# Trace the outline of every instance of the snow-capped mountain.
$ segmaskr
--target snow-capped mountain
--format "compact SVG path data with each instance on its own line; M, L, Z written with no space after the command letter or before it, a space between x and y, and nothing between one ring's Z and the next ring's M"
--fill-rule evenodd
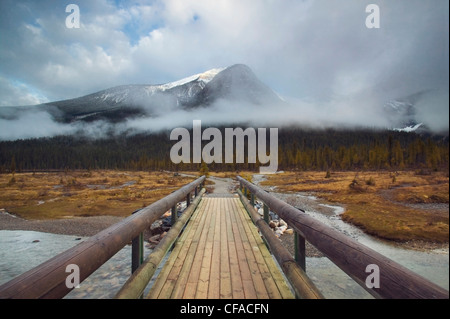
M208 106L219 99L250 103L257 105L266 102L280 102L279 96L260 81L248 66L238 64L224 69L214 69L173 82L159 85L126 85L111 88L78 98L47 103L30 107L0 108L0 118L10 119L18 116L22 113L34 110L46 111L57 121L66 123L76 121L82 121L89 122L99 120L106 120L112 122L119 122L134 117L147 116L156 117L163 112L169 111L177 108L190 109L202 106Z
M383 110L385 114L389 124L392 129L396 131L411 132L416 132L428 129L426 127L422 122L417 119L417 110L415 106L417 102L426 91L422 91L415 94L399 99L389 101L384 105Z

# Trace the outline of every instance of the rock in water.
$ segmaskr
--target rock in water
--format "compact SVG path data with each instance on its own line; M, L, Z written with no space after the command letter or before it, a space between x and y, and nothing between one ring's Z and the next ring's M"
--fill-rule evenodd
M291 228L287 229L286 229L284 233L287 234L293 234L294 232L295 231Z

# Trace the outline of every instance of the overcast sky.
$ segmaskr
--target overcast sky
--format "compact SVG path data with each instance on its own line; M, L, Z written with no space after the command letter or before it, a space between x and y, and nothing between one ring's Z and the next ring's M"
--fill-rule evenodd
M112 1L0 0L0 106L34 104L77 97L115 86L126 84L156 84L169 82L214 68L240 63L247 64L261 80L286 99L312 105L343 108L372 107L390 99L404 97L425 90L433 91L419 111L448 130L449 32L448 0L242 0L198 0ZM373 3L380 7L380 29L366 28L366 6ZM77 4L80 9L80 28L66 28L66 6L71 3Z

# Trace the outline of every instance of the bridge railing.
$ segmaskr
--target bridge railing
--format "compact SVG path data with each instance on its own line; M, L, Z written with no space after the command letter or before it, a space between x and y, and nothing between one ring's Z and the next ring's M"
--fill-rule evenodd
M67 285L66 281L68 277L67 266L78 265L80 282L84 280L125 246L141 235L143 231L149 227L166 212L176 206L177 203L186 200L189 207L192 192L197 195L198 187L204 183L205 175L196 180L186 185L169 195L138 211L129 217L89 238L81 243L34 268L22 274L8 282L0 286L0 298L4 299L9 298L34 299L39 298L62 298L73 289L72 285ZM134 267L139 267L141 256L138 249L137 257L133 258L135 264ZM172 211L174 222L176 218L176 212Z
M297 298L304 299L323 299L324 297L319 290L296 261L288 250L283 246L281 242L276 236L266 221L260 217L254 206L240 190L237 191L241 199L242 204L249 214L253 222L258 228L264 240L269 247L271 252L277 261L279 265L292 287Z
M239 176L237 178L245 195L249 190L252 202L258 197L267 207L264 209L266 222L268 220L268 207L280 217L300 236L300 264L304 267L305 263L304 242L307 240L374 297L379 298L420 299L449 299L449 292L401 265L351 238L320 222L270 194L266 191ZM372 273L372 269L379 269L379 288L366 283Z

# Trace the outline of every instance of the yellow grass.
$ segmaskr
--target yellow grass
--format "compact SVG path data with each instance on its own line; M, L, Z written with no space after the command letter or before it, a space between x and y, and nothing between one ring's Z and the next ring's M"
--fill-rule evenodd
M182 186L194 180L193 177L174 176L174 174L162 172L141 172L109 171L104 170L100 171L82 171L54 173L22 173L13 175L9 174L0 175L0 207L14 214L27 219L43 219L66 218L77 216L97 216L101 215L122 216L128 216L135 210L146 206L162 198Z
M243 171L225 172L218 172L210 171L209 174L209 176L221 178L230 178L235 179L237 175L244 176L250 176L254 174L254 172L250 171ZM199 173L192 173L192 172L189 174L195 174L199 175Z
M354 224L371 234L382 238L401 241L414 240L421 240L439 242L449 242L449 213L448 208L436 207L422 204L449 203L449 182L448 173L436 172L429 175L419 175L415 172L409 171L395 172L379 171L375 172L333 172L330 178L325 178L327 172L288 172L269 176L269 180L262 184L277 186L279 191L288 192L306 192L311 193L327 201L344 206L346 210L343 216L343 220Z

